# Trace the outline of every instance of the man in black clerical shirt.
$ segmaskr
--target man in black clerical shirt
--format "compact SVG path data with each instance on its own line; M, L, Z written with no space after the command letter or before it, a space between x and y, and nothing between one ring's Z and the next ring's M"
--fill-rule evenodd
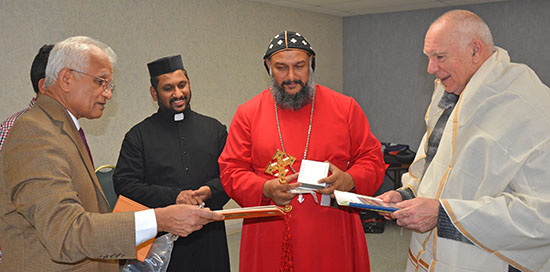
M208 117L193 111L190 106L191 94L190 81L182 62L181 55L159 58L148 64L151 82L150 93L154 101L158 102L159 108L157 112L136 125L125 135L113 178L116 193L121 194L152 208L165 206L176 203L182 203L196 205L203 203L212 210L220 210L229 199L220 183L218 159L225 145L227 134L226 127L214 118ZM175 243L168 271L229 271L229 260L224 222L214 222L185 238L180 237Z

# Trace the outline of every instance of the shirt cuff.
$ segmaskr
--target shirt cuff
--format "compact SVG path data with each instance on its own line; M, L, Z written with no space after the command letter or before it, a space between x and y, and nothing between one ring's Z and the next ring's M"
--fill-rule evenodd
M152 238L154 238L157 233L157 226L155 213L153 209L149 209L147 210L135 212L134 219L135 217L135 232L136 246L137 246L146 241Z
M412 190L413 189L406 187L408 188L395 190L401 194L402 200L407 200L415 198L415 196Z
M455 226L446 212L442 204L440 204L438 216L437 229L437 233L438 237L440 237L454 240L469 244L474 244L470 240L465 237Z

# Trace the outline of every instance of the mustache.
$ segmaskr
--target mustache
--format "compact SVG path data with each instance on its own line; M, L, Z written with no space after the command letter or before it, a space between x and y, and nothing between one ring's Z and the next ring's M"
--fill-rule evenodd
M182 100L188 100L188 99L187 95L182 95L184 96L178 97L170 98L170 103Z
M289 80L281 82L281 86L288 85L293 83L298 84L303 87L305 86L305 83L299 79L297 79L292 81L290 80Z

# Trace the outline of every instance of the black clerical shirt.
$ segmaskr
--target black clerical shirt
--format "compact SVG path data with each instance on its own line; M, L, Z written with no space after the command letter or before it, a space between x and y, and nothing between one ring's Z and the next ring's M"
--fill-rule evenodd
M214 118L208 117L195 112L188 107L184 112L184 119L180 121L174 121L174 114L160 110L136 125L125 135L113 178L116 193L124 195L151 208L162 207L174 204L179 193L183 190L195 190L205 185L210 187L212 194L212 198L206 201L206 206L213 210L222 209L224 204L229 200L222 187L219 176L218 158L224 147L227 135L226 127ZM180 237L176 242L168 271L184 270L189 271L229 271L229 261L225 231L224 222L215 222L204 226L202 230L193 233L189 236L184 238Z

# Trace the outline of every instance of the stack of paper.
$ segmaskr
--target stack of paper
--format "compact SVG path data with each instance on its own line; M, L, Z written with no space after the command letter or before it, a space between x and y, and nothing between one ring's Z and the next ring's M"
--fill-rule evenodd
M316 161L307 160L303 160L301 164L297 182L301 183L301 186L294 190L290 191L292 193L303 193L304 191L309 192L313 190L325 188L327 187L327 184L322 183L318 183L319 180L327 177L329 169L329 163Z

